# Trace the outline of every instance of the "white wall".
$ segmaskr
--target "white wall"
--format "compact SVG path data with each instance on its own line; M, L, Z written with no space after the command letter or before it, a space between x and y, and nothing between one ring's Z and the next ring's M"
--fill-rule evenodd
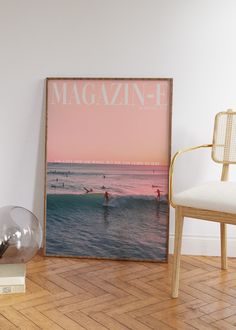
M33 211L43 223L44 175L44 138L45 94L44 79L48 76L137 77L174 77L172 154L179 148L211 141L213 118L216 113L229 107L236 108L236 4L235 0L85 0L0 0L0 152L1 157L0 168L0 205L14 204L21 205ZM219 227L211 223L187 220L185 228L184 253L214 254L218 253L215 243ZM176 185L178 190L209 177L219 178L219 167L209 162L207 152L203 151L186 159L189 161L179 164ZM236 243L236 231L230 228L231 248ZM173 231L173 213L170 225L171 238ZM203 158L198 157L203 153Z

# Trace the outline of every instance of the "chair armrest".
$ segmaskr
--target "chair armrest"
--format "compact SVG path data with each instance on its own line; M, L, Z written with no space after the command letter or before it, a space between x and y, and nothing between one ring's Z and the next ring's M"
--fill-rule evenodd
M173 201L173 182L174 168L175 162L178 157L184 153L198 149L203 148L208 148L213 146L213 144L205 144L203 145L195 146L193 147L181 150L180 150L177 152L176 152L171 161L169 172L169 203L174 207L176 206Z

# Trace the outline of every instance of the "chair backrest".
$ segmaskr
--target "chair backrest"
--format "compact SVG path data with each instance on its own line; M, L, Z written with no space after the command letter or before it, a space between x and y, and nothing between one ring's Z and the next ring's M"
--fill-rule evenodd
M215 118L214 132L213 139L212 154L212 158L215 162L225 164L236 164L236 112L230 110L227 111L218 113Z

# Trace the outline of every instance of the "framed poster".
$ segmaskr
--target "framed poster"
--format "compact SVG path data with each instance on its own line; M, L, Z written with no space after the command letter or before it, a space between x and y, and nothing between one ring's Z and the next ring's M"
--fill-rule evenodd
M168 253L168 230L169 220L168 193L168 170L170 158L171 107L172 93L172 79L84 78L46 78L47 98L46 168L45 201L45 239L44 250L46 256L68 256L132 260L166 261Z

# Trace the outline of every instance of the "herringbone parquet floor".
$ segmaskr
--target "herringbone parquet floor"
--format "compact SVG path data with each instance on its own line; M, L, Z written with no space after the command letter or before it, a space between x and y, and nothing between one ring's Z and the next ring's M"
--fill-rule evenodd
M192 329L236 329L236 259L229 259L229 271L220 270L220 259L213 257L196 257L186 256L182 257L181 285L179 299L170 299L170 288L171 258L169 264L162 264L138 262L123 262L79 259L47 258L37 256L27 265L27 294L0 296L0 329L64 329L119 330L132 329L143 330L158 329L162 330L173 329L187 330Z

